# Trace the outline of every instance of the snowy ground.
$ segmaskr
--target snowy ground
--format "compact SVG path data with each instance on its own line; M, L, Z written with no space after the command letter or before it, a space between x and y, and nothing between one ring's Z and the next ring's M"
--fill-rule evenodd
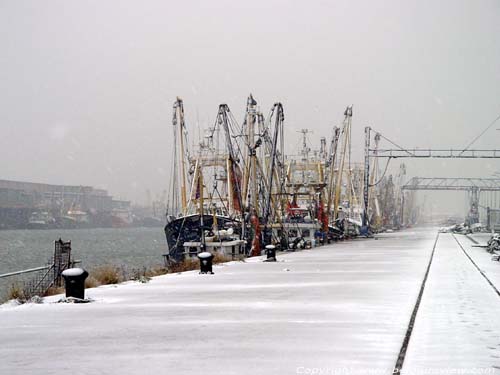
M441 234L438 243L411 339L403 369L403 374L420 373L430 373L430 369L438 370L442 373L451 373L453 369L457 373L500 373L500 298L464 253L454 238L461 243L467 253L482 270L488 269L487 276L500 287L500 264L491 261L491 256L484 249L472 247L473 242L461 235Z
M280 256L278 263L264 263L257 259L215 267L215 275L200 275L195 272L157 277L148 284L135 283L87 290L87 295L96 301L89 304L56 304L57 298L50 298L42 305L0 306L0 374L119 374L336 374L359 373L388 374L392 373L433 247L436 231L416 230L381 235L378 240L357 240ZM465 256L451 236L446 233L439 242L420 309L405 365L440 368L460 366L490 367L500 362L493 356L498 354L500 316L499 301L491 296L490 287ZM462 242L469 245L470 241L463 237Z
M462 236L457 236L457 237L466 250L468 254L476 264L497 288L497 290L500 290L500 262L495 261L491 261L492 254L488 253L484 248L475 247L473 242L466 239ZM491 238L492 234L482 233L478 233L470 236L480 245L486 246L487 241Z

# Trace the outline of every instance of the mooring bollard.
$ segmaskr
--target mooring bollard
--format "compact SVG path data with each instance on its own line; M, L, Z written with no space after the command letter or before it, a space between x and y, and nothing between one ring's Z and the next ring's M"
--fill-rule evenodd
M213 254L212 254L208 252L202 252L197 255L200 261L200 274L213 274L212 267L213 258L214 258Z
M83 300L85 297L85 281L88 276L88 272L81 268L71 268L63 271L61 276L65 279L66 297L71 297L78 298Z
M271 245L266 245L265 250L266 248L266 253L267 257L266 261L276 261L276 248L274 245L270 244Z

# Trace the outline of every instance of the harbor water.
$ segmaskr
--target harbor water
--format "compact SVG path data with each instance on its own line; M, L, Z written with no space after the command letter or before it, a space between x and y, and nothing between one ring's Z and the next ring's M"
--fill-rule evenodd
M72 242L72 258L82 260L81 266L87 269L91 269L101 265L111 265L120 267L126 270L138 269L163 264L162 254L166 252L166 243L163 228L100 228L96 229L48 230L10 230L0 231L0 274L22 270L46 265L53 256L54 242L59 239ZM4 299L9 287L14 283L22 281L19 276L0 279L0 301ZM23 277L29 277L29 273Z

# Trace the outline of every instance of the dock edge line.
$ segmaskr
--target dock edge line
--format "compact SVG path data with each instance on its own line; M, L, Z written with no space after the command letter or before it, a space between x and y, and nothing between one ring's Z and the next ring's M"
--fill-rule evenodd
M424 291L426 283L430 270L440 233L438 232L436 236L431 254L424 277L422 281L419 293L405 334L405 335L396 363L394 367L393 374L398 374L401 372L404 362L407 350L413 329L418 311L420 304Z
M455 240L463 252L474 266L477 270L483 277L486 281L493 289L496 294L500 297L500 292L496 287L474 261L467 252L460 242L456 237L455 234L452 234ZM470 240L470 237L466 237L469 238Z

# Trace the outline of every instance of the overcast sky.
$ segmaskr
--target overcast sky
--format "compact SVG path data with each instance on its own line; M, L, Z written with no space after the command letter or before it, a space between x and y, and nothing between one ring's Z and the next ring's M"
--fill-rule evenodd
M0 178L39 182L90 185L106 188L116 197L144 201L146 188L158 193L168 186L172 140L171 111L176 95L184 99L187 121L194 138L197 118L202 127L214 121L218 104L226 101L240 122L243 118L246 98L251 91L265 114L276 100L284 104L288 144L296 145L299 128L312 129L311 141L316 142L321 135L330 136L332 126L340 124L345 106L353 103L353 146L360 151L363 146L362 130L367 124L407 147L463 147L500 114L500 0L388 1L244 1L226 0L196 1L70 1L0 0ZM474 162L408 161L408 176L489 176L500 169L500 162L479 161ZM473 146L477 148L499 148L500 122Z

